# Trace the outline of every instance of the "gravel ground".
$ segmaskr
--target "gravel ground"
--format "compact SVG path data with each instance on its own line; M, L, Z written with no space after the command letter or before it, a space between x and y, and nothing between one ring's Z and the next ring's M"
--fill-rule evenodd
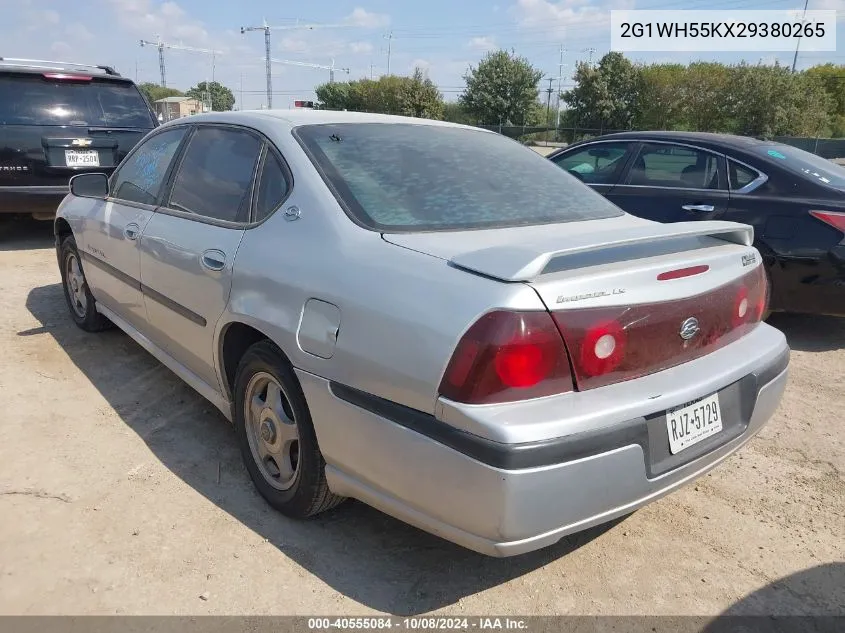
M0 346L0 390L4 412L0 436L0 614L422 614L702 614L845 614L845 453L843 447L845 388L845 320L776 315L771 323L785 331L794 350L790 381L782 406L768 427L751 443L705 478L617 523L573 537L543 551L513 559L489 559L430 536L353 501L313 521L293 522L270 510L249 483L227 421L120 331L85 335L67 317L48 224L28 222L0 228Z

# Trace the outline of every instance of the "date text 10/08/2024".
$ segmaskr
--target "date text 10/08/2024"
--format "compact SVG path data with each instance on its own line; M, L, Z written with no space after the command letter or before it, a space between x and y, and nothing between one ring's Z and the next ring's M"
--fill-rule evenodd
M412 630L447 630L460 631L483 630L524 630L528 628L526 621L518 618L496 617L478 617L474 618L456 617L439 618L433 617L396 618L384 617L355 617L349 618L336 617L332 618L308 618L308 630L327 630L334 629L357 630L382 630L389 629Z

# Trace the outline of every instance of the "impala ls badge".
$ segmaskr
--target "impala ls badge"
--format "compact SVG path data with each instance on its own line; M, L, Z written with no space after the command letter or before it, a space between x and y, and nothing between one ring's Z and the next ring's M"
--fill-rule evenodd
M699 321L694 317L689 317L681 325L679 333L682 339L689 340L698 334L700 330Z
M71 143L72 146L83 147L87 147L91 145L93 141L89 139L79 138L77 139L73 139Z

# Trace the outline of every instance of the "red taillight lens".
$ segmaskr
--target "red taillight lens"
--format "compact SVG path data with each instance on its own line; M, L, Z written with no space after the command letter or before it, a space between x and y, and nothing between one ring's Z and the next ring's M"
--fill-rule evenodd
M48 79L58 80L75 81L90 81L93 79L91 76L75 74L57 73L43 73L43 76Z
M441 395L451 400L471 404L483 404L528 399L572 391L573 385L566 348L551 316L546 312L527 312L495 311L482 316L462 337L448 365L439 389Z
M752 271L732 282L698 295L665 302L557 311L553 313L571 355L574 379L579 390L585 390L636 378L672 367L705 355L743 336L760 320L767 306L767 283L763 266L759 265Z
M812 210L808 212L814 217L829 225L845 234L845 213Z

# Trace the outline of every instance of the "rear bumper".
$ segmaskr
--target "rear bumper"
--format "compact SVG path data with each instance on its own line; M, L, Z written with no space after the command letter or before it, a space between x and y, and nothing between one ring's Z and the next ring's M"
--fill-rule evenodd
M62 186L38 186L28 187L24 186L0 187L0 214L28 214L32 213L47 214L54 214L62 200L69 192L68 185Z
M299 373L325 459L331 491L358 499L404 521L473 550L492 556L513 556L551 545L567 535L613 520L655 500L706 473L752 438L765 424L777 408L786 384L789 352L782 333L762 325L753 344L766 347L752 371L718 388L726 422L725 431L674 456L668 454L663 403L646 415L633 415L630 408L618 412L617 422L591 431L529 443L488 446L490 441L471 434L460 441L448 436L435 437L416 423L355 400L348 390L305 372ZM704 396L711 392L707 385L699 395Z
M772 310L800 313L820 314L836 316L845 316L845 245L838 245L819 258L793 259L776 262L769 272L774 290L771 304Z

